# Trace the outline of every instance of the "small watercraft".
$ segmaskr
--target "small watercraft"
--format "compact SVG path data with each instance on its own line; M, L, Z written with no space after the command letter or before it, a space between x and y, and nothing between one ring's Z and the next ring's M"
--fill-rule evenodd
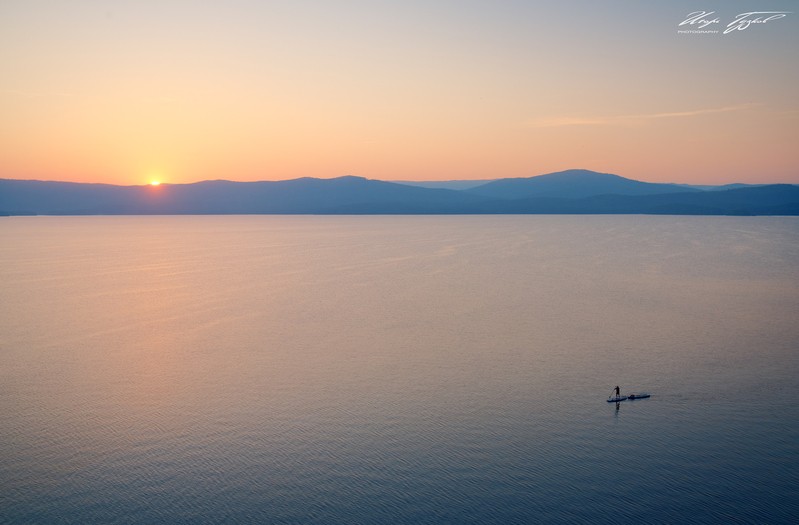
M607 399L607 402L620 402L625 400L628 399L628 396L612 396Z
M639 399L643 399L651 397L651 394L647 393L637 393L639 394L632 393L634 394L630 394L627 398L631 400Z

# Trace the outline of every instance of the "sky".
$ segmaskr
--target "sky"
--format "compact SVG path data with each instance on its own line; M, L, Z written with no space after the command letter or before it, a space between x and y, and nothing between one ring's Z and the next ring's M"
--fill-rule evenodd
M0 178L53 180L135 185L154 181L182 183L211 179L250 181L352 175L385 180L439 180L525 177L573 168L591 169L645 181L702 184L799 182L799 0L596 1L446 0L320 0L199 2L188 0L1 0L0 5ZM754 11L784 12L782 16L724 34L737 15ZM695 11L713 12L700 18L713 23L679 24Z

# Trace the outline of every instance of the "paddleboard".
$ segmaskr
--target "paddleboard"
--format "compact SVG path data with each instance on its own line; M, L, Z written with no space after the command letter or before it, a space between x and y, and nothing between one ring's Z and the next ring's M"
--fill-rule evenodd
M620 402L625 400L628 399L628 396L620 396L616 397L609 397L607 400L607 402Z
M628 399L632 400L639 399L643 399L651 397L651 395L647 393L642 393L638 394L632 394L628 396Z

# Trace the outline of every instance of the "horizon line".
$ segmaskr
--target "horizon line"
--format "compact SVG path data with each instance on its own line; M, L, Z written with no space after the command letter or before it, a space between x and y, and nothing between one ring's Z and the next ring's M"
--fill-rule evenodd
M763 186L770 185L799 185L799 183L781 181L777 182L762 182L754 183L737 181L711 184L695 183L649 181L611 173L581 168L571 168L563 170L541 173L536 175L515 177L516 176L490 178L484 179L479 178L427 179L381 179L349 174L328 177L310 176L304 176L282 179L237 180L220 178L203 179L190 182L173 182L163 181L135 184L124 184L105 182L91 182L42 178L26 178L0 177L0 180L24 182L111 186L118 187L148 187L157 188L161 186L183 186L207 183L220 182L238 184L288 182L302 180L333 180L350 178L395 184L437 184L466 182L487 183L502 180L512 180L527 179L573 171L587 171L592 173L613 175L630 180L652 184L669 184L688 187L719 187L731 185Z

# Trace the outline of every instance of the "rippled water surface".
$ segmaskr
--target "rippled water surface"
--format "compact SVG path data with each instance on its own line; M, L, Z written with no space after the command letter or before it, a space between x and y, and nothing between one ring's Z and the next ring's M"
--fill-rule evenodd
M555 216L327 217L37 217L0 220L0 523L147 523L792 523L799 513L799 221L795 218ZM605 400L617 383L624 392L650 390L651 398L609 405Z

